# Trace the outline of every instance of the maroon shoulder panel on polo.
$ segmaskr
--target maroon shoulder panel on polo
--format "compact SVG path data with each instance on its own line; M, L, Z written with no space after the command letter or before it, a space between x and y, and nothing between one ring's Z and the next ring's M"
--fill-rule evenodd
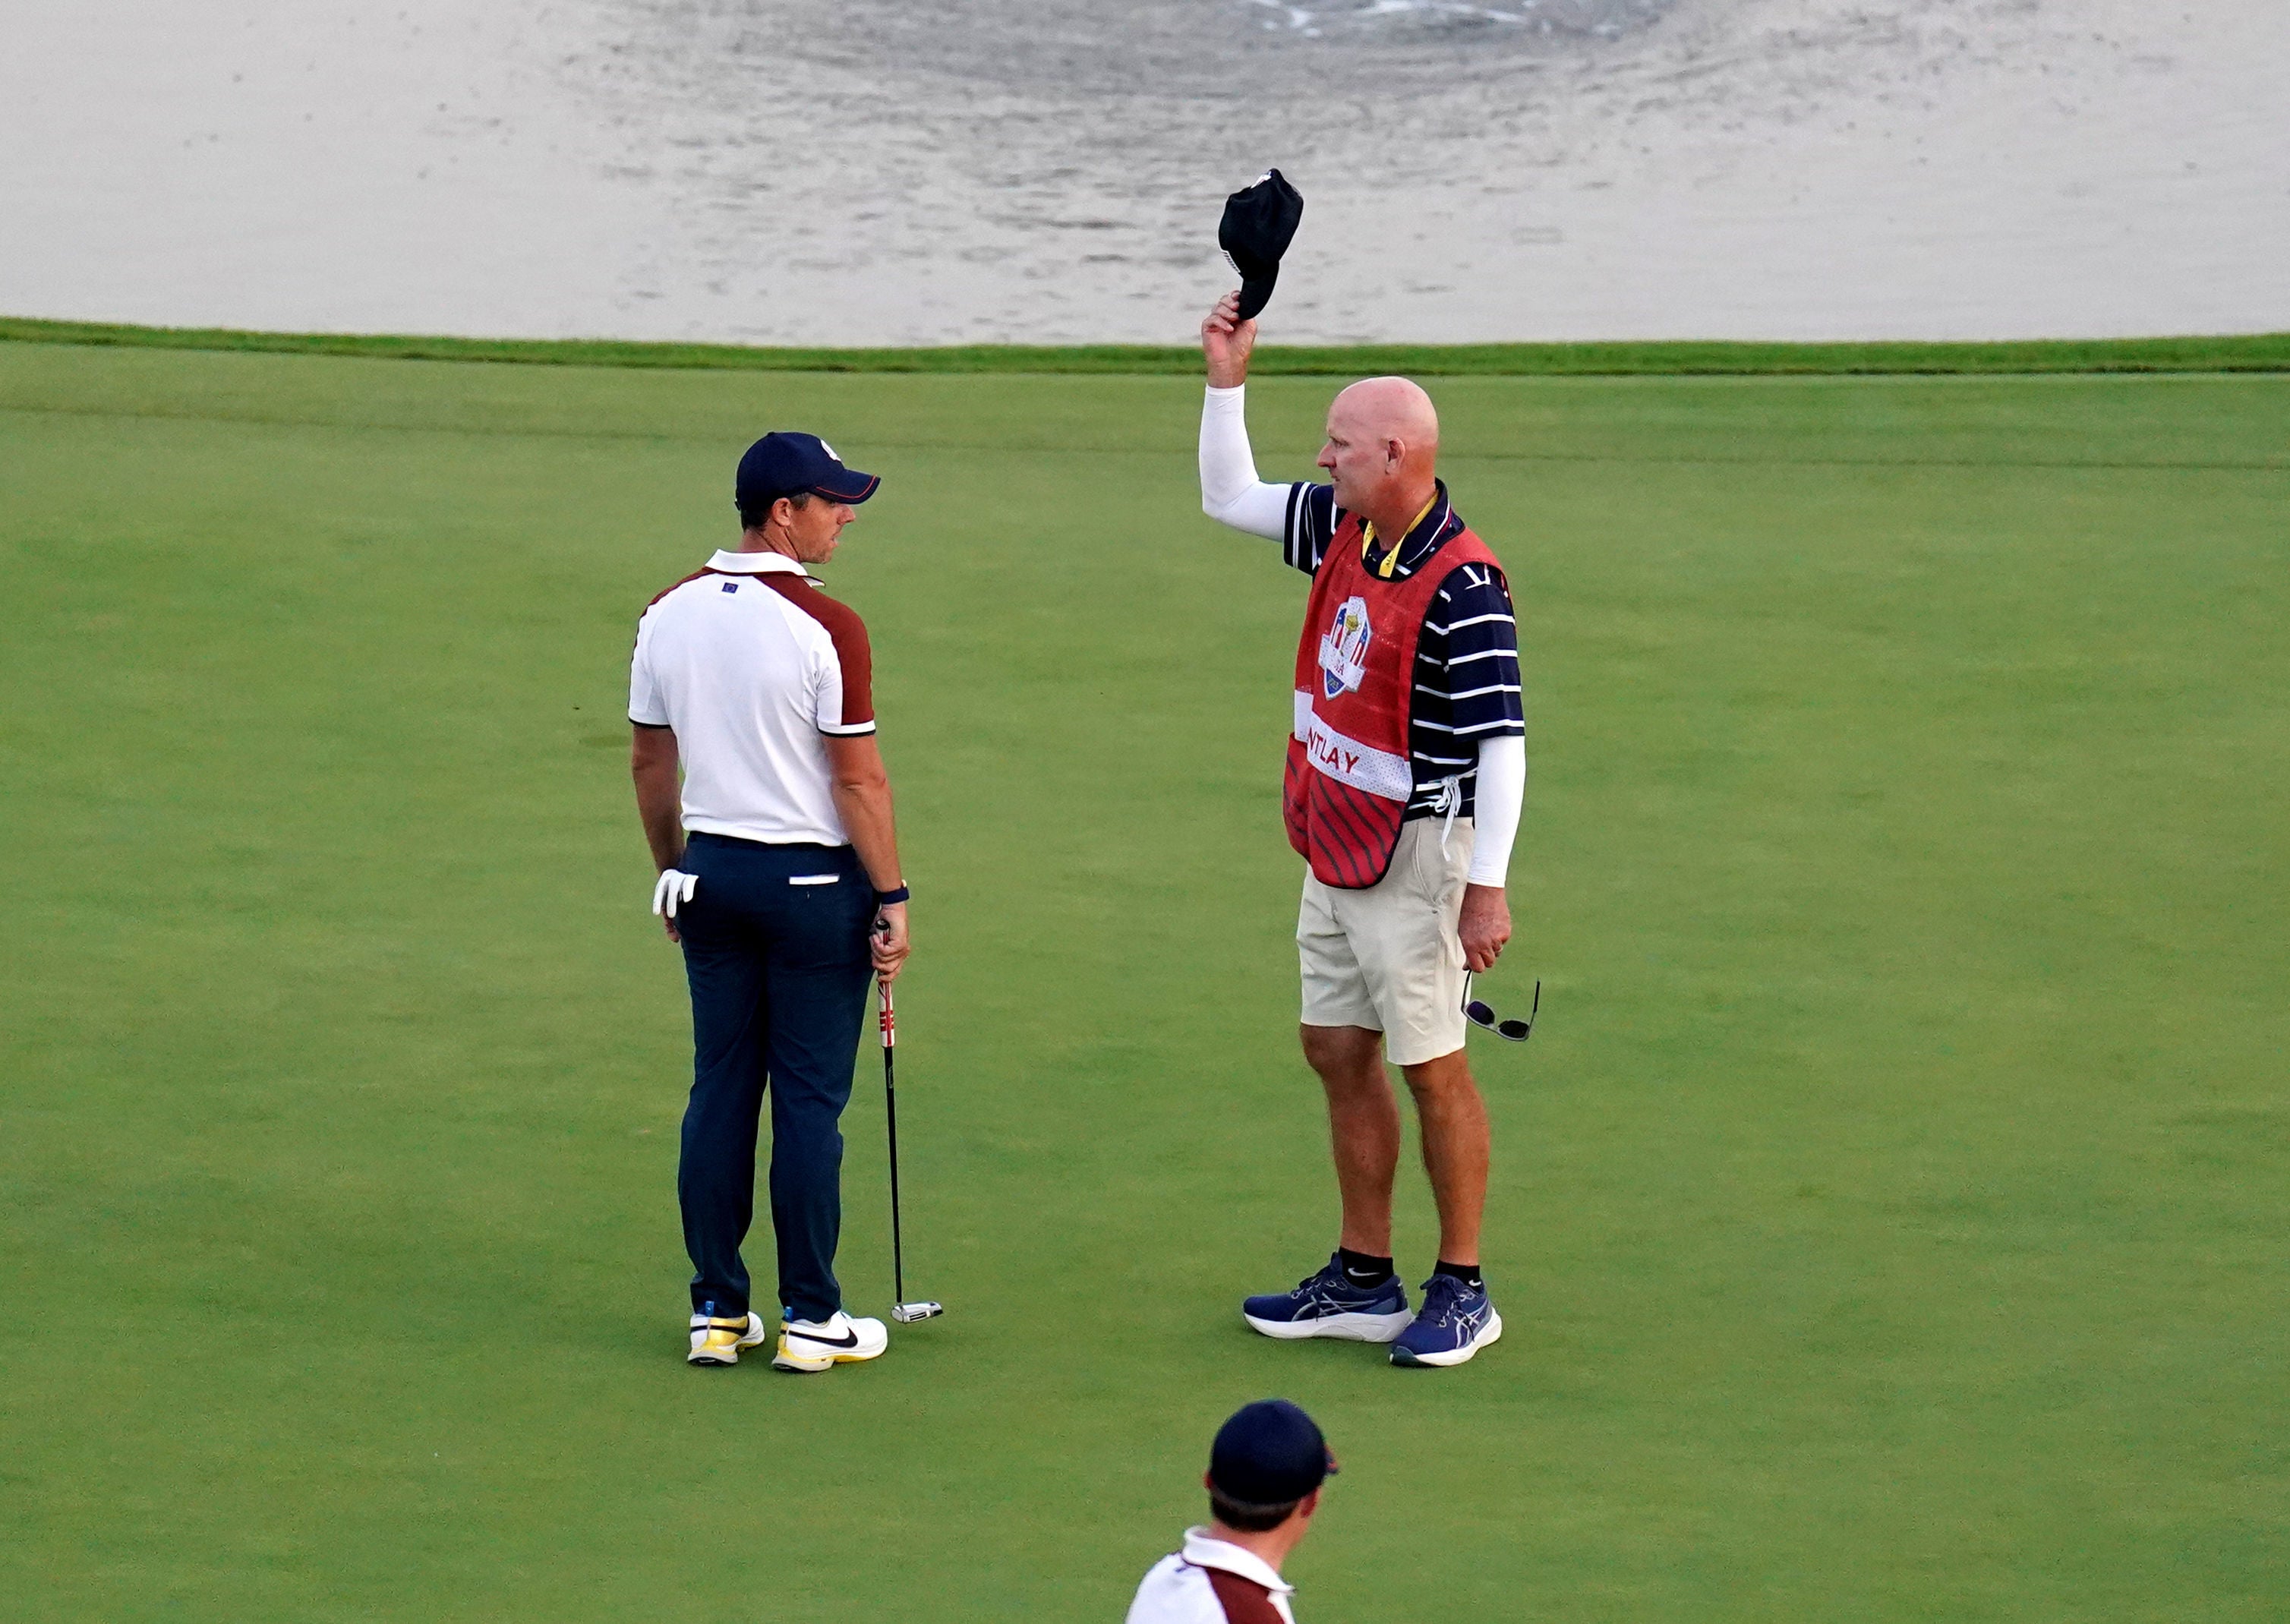
M1286 1624L1271 1600L1269 1589L1262 1585L1220 1568L1203 1568L1229 1624Z
M853 726L875 721L871 691L871 646L864 624L855 611L834 599L804 578L783 572L770 572L755 577L819 623L830 636L841 670L843 700L842 725Z

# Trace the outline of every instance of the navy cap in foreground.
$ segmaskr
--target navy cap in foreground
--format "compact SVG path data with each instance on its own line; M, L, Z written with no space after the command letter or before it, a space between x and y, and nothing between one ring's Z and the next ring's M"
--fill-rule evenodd
M1224 1423L1213 1442L1209 1473L1212 1483L1229 1500L1251 1507L1275 1507L1298 1500L1315 1490L1339 1468L1318 1427L1300 1407L1285 1400L1265 1400L1245 1405Z
M845 468L832 448L817 436L801 432L772 432L752 444L740 460L735 483L735 505L744 513L758 512L781 497L813 493L837 502L855 504L868 500L880 483L877 476Z

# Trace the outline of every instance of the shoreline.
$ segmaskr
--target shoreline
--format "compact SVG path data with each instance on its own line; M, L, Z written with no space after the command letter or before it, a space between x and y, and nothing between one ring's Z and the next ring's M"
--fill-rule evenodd
M1259 346L1251 366L1255 376L1354 376L1398 371L1423 376L1998 376L2057 374L2290 374L2290 332L2273 333L1948 343L1897 342L1805 343L1715 340L1453 345ZM0 343L227 353L320 356L478 364L692 370L873 373L1180 375L1197 372L1202 363L1192 347L1102 345L789 348L604 340L542 340L161 327L0 316Z

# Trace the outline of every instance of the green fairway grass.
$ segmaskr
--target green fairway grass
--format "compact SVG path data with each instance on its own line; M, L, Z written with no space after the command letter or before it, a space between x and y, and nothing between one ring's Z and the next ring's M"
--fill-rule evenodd
M1318 1092L1294 1053L1296 885L1276 800L1302 579L1197 510L1194 380L555 368L11 343L0 364L0 1616L33 1620L1118 1619L1139 1575L1199 1516L1213 1428L1243 1400L1285 1395L1319 1416L1345 1468L1292 1569L1302 1620L2267 1620L2290 1597L2290 378L1435 379L1456 504L1507 562L1520 608L1533 770L1511 893L1520 936L1485 992L1507 1012L1545 982L1532 1043L1472 1042L1498 1134L1485 1263L1507 1337L1461 1370L1397 1372L1376 1348L1256 1339L1236 1304L1316 1268L1334 1231ZM659 932L627 780L626 655L641 605L731 539L733 462L766 427L811 428L885 480L829 576L868 620L916 903L900 1068L909 1292L949 1304L874 1364L815 1379L687 1369L673 1162L690 1052L679 963ZM869 1051L850 1118L844 1281L859 1312L889 1304L880 1092ZM1251 390L1262 473L1305 476L1331 383L1307 377ZM1412 1281L1432 1263L1429 1199L1405 1169L1397 1244Z

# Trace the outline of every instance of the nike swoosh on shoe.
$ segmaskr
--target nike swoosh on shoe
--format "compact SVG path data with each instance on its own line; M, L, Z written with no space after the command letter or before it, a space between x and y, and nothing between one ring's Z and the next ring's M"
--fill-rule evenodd
M797 1331L790 1328L785 1333L789 1339L810 1341L821 1346L844 1348L854 1348L860 1340L855 1330L838 1339L814 1333Z

